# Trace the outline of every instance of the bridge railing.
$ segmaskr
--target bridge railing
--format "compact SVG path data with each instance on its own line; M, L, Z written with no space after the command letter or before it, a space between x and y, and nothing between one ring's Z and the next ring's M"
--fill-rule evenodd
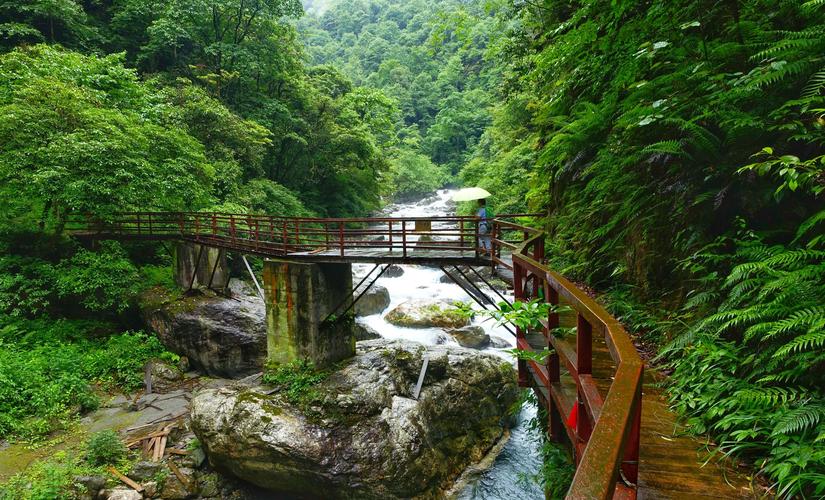
M524 241L516 246L512 255L515 298L524 301L540 297L548 303L557 306L562 303L576 311L576 342L575 349L557 335L560 324L559 312L554 307L542 325L543 344L552 352L543 363L527 359L518 361L519 381L524 386L537 386L541 402L547 408L549 433L555 441L569 440L578 466L567 499L635 498L638 470L643 364L626 331L606 310L575 285L543 264L545 234L535 229L503 221L497 224L500 231L518 231L524 233ZM605 397L600 394L593 377L593 335L602 336L617 368ZM566 370L576 384L576 399L569 402L562 388L562 369ZM533 351L535 346L528 342L526 330L517 329L517 344L520 349ZM576 418L569 418L574 412L574 405Z
M479 257L479 219L471 216L346 218L279 217L275 216L205 212L131 212L118 214L106 219L75 215L69 218L66 229L74 233L101 238L142 239L165 239L176 238L268 256L307 253L336 254L343 257L352 252L367 253L371 251L397 252L403 257L425 253L440 254L448 252Z

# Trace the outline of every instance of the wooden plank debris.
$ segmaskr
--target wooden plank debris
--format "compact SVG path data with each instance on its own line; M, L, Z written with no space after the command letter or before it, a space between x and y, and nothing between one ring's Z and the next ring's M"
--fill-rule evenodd
M191 486L189 482L181 472L177 466L174 462L170 460L167 465L172 471L184 487L187 492L191 492Z
M121 481L139 493L140 493L144 490L143 486L124 475L112 466L108 466L107 470Z

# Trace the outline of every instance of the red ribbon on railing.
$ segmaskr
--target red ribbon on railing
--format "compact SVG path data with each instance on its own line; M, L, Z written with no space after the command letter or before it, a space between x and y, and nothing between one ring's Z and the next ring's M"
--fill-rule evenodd
M566 422L568 429L576 429L577 427L578 407L578 403L574 403Z

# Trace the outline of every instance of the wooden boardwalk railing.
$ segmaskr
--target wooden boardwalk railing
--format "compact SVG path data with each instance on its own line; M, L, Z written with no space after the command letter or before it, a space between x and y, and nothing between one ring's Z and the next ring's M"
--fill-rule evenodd
M525 235L524 241L515 247L512 256L515 298L524 301L541 297L552 306L559 306L562 300L576 312L576 347L575 352L555 335L560 325L559 315L554 307L542 325L543 346L528 341L528 332L517 328L517 345L521 350L531 351L544 346L551 352L543 364L532 360L518 360L519 381L522 385L534 387L547 411L549 436L556 441L569 440L578 466L567 498L576 499L635 498L638 474L643 364L626 331L607 311L572 283L543 264L545 234L535 229L501 221L497 225L497 231L518 231ZM594 333L603 337L617 366L612 383L603 400L592 376L593 358L592 342ZM577 398L570 402L562 388L560 372L563 365L575 381Z

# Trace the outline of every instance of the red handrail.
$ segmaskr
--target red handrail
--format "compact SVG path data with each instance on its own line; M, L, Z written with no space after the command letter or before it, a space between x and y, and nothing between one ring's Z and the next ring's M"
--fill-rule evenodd
M199 212L124 212L105 219L74 215L69 217L65 228L75 234L101 238L181 239L225 247L262 255L282 256L288 254L333 252L340 257L346 257L349 250L363 249L400 251L405 259L411 252L419 257L428 250L434 258L449 252L467 253L478 258L478 218L470 216L346 218L280 217L264 215ZM514 229L529 231L525 227L510 223Z
M549 433L558 442L565 436L572 442L577 469L566 498L577 499L635 498L638 466L643 364L626 331L602 306L565 278L542 264L544 233L531 231L533 235L520 244L513 254L514 287L517 300L527 300L538 297L541 289L548 304L559 305L562 300L577 313L577 338L575 352L553 333L559 325L558 313L551 312L543 324L542 333L551 354L543 365L535 361L519 360L518 365L520 383L526 385L537 384L547 393L547 398L538 390L540 398L547 409ZM604 400L597 389L592 376L592 333L602 334L617 368ZM573 409L566 400L561 387L560 376L563 365L576 383L576 427L566 417ZM517 329L517 344L520 349L532 349L523 330Z

